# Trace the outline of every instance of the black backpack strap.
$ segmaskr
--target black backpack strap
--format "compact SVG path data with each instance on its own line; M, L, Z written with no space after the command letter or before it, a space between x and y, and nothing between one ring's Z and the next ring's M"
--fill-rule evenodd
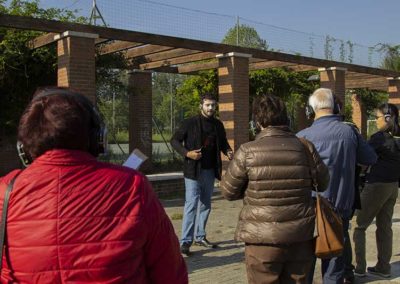
M3 253L4 249L4 245L6 229L7 216L9 200L10 198L10 194L13 189L13 186L16 179L18 175L16 175L10 182L7 187L4 197L2 212L1 220L0 233L0 272L2 268Z

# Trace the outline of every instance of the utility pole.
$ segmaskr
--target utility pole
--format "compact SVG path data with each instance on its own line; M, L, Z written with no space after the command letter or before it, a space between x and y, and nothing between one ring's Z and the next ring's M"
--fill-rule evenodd
M237 32L236 35L236 45L239 46L239 27L240 23L239 20L239 16L237 16L236 31Z
M92 9L90 19L90 24L94 25L98 25L97 24L96 20L99 19L101 20L104 26L108 26L107 25L97 5L96 0L93 0L92 5Z

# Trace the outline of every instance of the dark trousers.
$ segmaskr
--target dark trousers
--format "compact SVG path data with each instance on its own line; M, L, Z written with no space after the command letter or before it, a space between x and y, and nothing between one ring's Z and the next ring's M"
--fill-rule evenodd
M245 251L245 257L248 281L251 284L300 284L307 283L307 278L311 268L314 251L313 240L289 245L254 245L246 244Z
M351 250L350 239L348 230L349 228L349 220L346 218L342 218L343 225L344 239L344 250L342 256L336 257L329 259L321 259L321 271L324 284L343 284L345 275L345 268L349 262L349 258L351 264L351 259L352 255ZM315 256L312 265L312 270L309 275L307 283L312 284L313 282L313 277L316 261Z

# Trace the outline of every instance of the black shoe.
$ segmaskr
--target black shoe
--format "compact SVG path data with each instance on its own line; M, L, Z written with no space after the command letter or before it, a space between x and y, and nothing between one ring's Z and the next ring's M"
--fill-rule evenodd
M354 282L354 275L353 277L349 276L351 277L345 277L344 280L344 284L353 284Z
M379 276L385 278L390 278L391 276L391 274L389 273L385 273L380 271L375 268L377 267L368 267L367 269L368 273Z
M185 256L189 256L191 254L190 251L190 244L188 243L183 243L180 247L180 249L181 253L187 255Z
M201 240L197 240L193 243L196 244L194 245L201 246L209 248L215 248L219 247L217 245L210 242L205 238Z

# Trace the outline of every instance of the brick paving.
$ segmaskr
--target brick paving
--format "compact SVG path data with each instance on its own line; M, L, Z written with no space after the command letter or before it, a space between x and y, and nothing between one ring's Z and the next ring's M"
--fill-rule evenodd
M210 241L219 243L219 249L209 249L201 247L192 246L190 250L194 253L189 257L185 257L189 272L189 277L190 283L201 284L211 283L220 284L224 284L247 283L246 272L244 261L244 245L241 243L236 243L233 239L239 213L242 206L242 201L227 202L218 193L213 197L212 210L207 227L207 236ZM393 250L393 256L391 261L392 267L392 277L388 280L383 280L369 275L364 278L358 278L355 283L400 283L400 199L395 208L395 214L393 220L394 243ZM169 201L163 201L164 206L167 213L172 220L177 235L180 236L182 220L179 218L183 211L184 200L171 200ZM369 266L374 266L376 259L375 230L375 226L371 225L367 232L367 260ZM317 264L314 283L317 284L321 283L319 264Z

